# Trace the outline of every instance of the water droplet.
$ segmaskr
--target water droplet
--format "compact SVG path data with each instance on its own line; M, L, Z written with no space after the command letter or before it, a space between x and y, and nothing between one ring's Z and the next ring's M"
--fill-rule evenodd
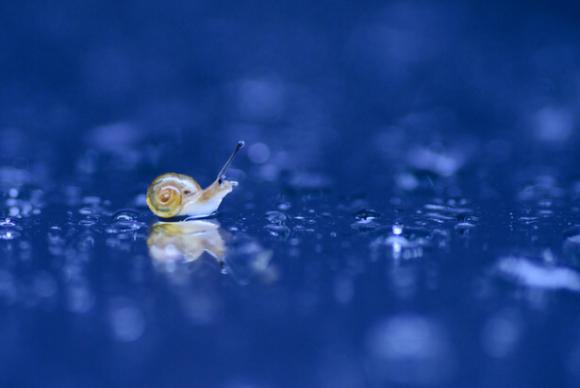
M281 210L288 210L291 206L292 205L288 202L282 202L278 205L278 209Z
M16 230L12 229L0 229L0 239L5 240L11 240L17 238L21 236L21 233Z
M290 229L284 225L270 224L263 227L267 229L272 236L278 237L283 239L288 237L290 234Z
M88 207L84 207L84 208L79 209L79 213L85 215L91 215L95 213L95 209L93 208Z
M525 223L523 224L529 225L527 224L532 224L538 222L539 218L537 217L520 217L519 220L523 222Z
M375 219L380 218L381 214L370 209L363 209L353 213L354 217L359 220L371 220Z
M22 228L18 225L10 218L2 218L0 221L0 239L5 240L11 240L20 237Z
M464 233L475 227L476 225L467 222L463 222L456 225L455 226L455 230L459 231L460 233Z
M396 224L392 226L392 231L393 235L401 235L403 231L403 227L401 226L402 225Z
M130 209L124 209L126 210L121 210L116 213L113 217L114 220L132 220L137 219L140 213L138 211Z
M78 224L82 226L89 227L94 225L98 222L96 220L92 219L83 219L78 222Z
M266 213L266 217L271 223L275 223L280 224L287 220L287 216L283 213L276 211L270 211Z
M115 227L120 231L118 232L123 232L134 231L143 228L146 224L141 222L133 221L119 221L115 223Z
M0 227L15 227L18 225L10 218L4 218L0 219Z
M380 225L377 222L372 219L362 219L358 221L352 224L351 223L351 228L359 230L369 230L374 229Z

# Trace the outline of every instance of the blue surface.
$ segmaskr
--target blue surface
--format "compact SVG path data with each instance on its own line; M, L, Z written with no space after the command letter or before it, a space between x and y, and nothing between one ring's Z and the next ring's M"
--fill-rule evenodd
M580 34L576 6L570 2L330 2L95 2L2 2L0 13L0 386L13 387L353 387L580 387L580 237L579 112ZM226 177L240 183L224 200L212 222L219 222L219 236L210 230L160 245L161 259L152 252L155 218L144 203L147 186L157 175L172 171L193 176L204 188L211 183L237 142L247 142ZM181 245L226 248L222 264L207 252L193 262L182 259Z

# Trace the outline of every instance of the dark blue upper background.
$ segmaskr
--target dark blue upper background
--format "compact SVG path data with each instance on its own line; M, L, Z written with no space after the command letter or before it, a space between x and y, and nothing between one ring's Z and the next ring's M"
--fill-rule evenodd
M126 145L172 141L183 143L182 158L197 165L207 157L209 139L236 140L241 136L267 140L274 154L283 150L295 159L291 168L328 169L338 163L337 171L354 168L367 169L376 162L366 150L387 138L396 143L395 126L425 145L438 141L451 148L458 136L476 135L475 152L491 140L499 139L518 144L510 149L523 158L536 148L571 149L579 137L563 129L561 134L542 136L541 114L565 121L576 121L579 19L573 2L389 2L275 2L116 2L6 2L1 5L0 64L0 117L2 125L52 143L71 156L83 151L85 147L98 148L89 135L95 127L121 122L133 124L135 132L125 138ZM381 152L387 156L393 153L387 144Z

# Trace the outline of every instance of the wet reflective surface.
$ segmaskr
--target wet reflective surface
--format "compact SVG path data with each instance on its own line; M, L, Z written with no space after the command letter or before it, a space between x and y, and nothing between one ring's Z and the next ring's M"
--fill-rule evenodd
M482 5L455 1L342 4L323 2L274 3L181 2L171 0L147 5L69 3L0 6L0 156L0 387L216 387L220 388L319 387L580 387L580 161L579 113L580 30L567 3L492 2ZM168 172L189 175L207 188L240 138L247 142L227 173L228 180L239 182L211 218L160 220L146 206L147 189L154 178Z

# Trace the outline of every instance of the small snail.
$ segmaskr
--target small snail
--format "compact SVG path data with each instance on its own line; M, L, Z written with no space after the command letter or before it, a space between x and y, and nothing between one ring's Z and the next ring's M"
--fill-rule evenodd
M240 141L232 154L218 175L216 180L209 186L203 190L195 180L189 176L181 174L171 173L166 173L159 176L151 183L148 189L146 202L153 213L162 218L169 218L177 216L195 216L200 217L209 215L216 211L224 197L232 191L232 186L237 185L237 182L229 181L225 180L225 174L239 150L243 147L244 142Z

